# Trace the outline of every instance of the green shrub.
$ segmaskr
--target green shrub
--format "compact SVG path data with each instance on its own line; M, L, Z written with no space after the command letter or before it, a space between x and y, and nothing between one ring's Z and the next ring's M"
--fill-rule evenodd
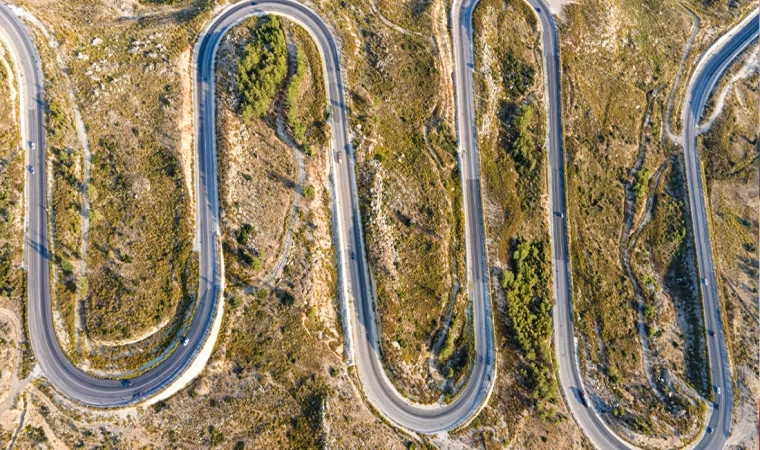
M645 303L643 309L643 315L645 320L649 322L651 322L655 317L655 310L652 304L650 303Z
M519 175L518 182L518 190L521 196L521 210L526 211L531 210L539 199L541 190L540 169L544 162L543 152L538 148L533 140L531 131L529 129L534 116L534 106L530 103L517 108L516 105L506 106L501 113L503 122L507 123L509 115L513 114L510 125L502 132L502 140L506 142L507 151L515 163L515 169Z
M299 143L303 144L306 139L306 126L298 119L298 102L301 82L303 81L306 71L306 61L301 51L296 48L296 70L289 83L285 98L285 103L287 114L287 119L292 131L293 136Z
M310 201L314 199L315 195L314 187L311 185L305 185L303 191L304 197Z
M244 223L239 230L237 234L236 239L239 245L246 246L248 243L249 237L253 230L253 228L249 223Z
M255 30L252 42L246 45L243 56L239 63L237 77L237 84L241 99L241 113L246 121L263 115L278 89L283 82L287 73L287 50L285 40L280 21L276 16L268 16L268 20L260 27Z
M509 52L505 53L501 62L501 73L502 83L505 91L518 97L523 95L533 83L535 74L535 70L532 66L525 63L516 58Z
M211 447L215 447L222 444L224 442L225 438L224 434L222 432L218 430L213 426L213 425L209 427L209 431L211 440Z
M643 168L637 172L634 182L633 186L633 190L637 198L641 198L645 194L648 184L650 176L650 172L647 168Z
M519 346L527 363L526 373L528 380L529 388L533 389L535 398L552 400L556 391L556 382L552 375L552 354L549 344L552 328L550 312L552 305L551 297L547 291L546 255L543 241L530 241L518 239L512 254L513 269L503 273L502 285L505 290L507 302L507 315L512 325L515 340Z

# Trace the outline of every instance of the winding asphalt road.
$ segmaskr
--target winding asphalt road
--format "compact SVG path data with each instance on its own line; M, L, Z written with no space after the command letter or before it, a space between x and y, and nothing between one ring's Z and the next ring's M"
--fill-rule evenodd
M733 399L733 381L729 366L729 357L726 345L725 332L721 318L721 305L717 287L717 280L711 247L701 168L696 138L699 122L703 115L705 104L717 83L733 61L758 38L760 31L759 10L755 10L747 21L712 51L702 58L689 84L683 114L684 152L690 209L693 228L706 328L714 332L714 336L707 338L713 392L718 408L711 408L708 424L714 434L706 434L695 448L702 449L712 449L723 448L729 436L732 423Z
M567 218L562 130L561 87L559 43L556 21L546 1L542 0L527 0L538 16L542 31L543 63L547 120L548 181L551 210L550 225L555 305L553 309L553 338L558 360L558 371L561 390L566 402L576 421L596 448L603 449L628 449L630 445L624 442L613 433L591 407L585 407L579 394L584 390L576 352L577 347L574 333L572 301L570 260L568 246Z
M194 59L196 147L197 245L200 252L200 298L188 331L189 345L176 348L165 361L124 387L119 381L94 378L75 368L63 355L53 330L49 280L49 257L47 228L42 75L38 56L27 31L7 7L0 2L0 30L22 74L22 133L28 152L28 165L36 167L36 174L28 173L27 196L29 295L29 325L33 348L48 379L64 394L87 405L113 407L132 404L152 396L177 379L190 364L208 336L218 303L221 283L218 256L218 212L215 129L214 60L219 41L230 28L251 15L278 14L301 24L315 39L323 60L332 129L331 156L336 192L335 200L339 263L343 292L347 293L359 374L366 397L387 419L404 428L429 434L463 425L477 413L490 395L495 375L495 355L484 236L472 82L472 13L478 0L455 1L452 12L458 116L457 127L466 224L468 292L472 300L475 337L475 356L468 384L452 403L445 405L416 405L403 398L390 383L382 366L377 326L359 214L353 155L348 131L338 48L328 26L309 8L290 0L236 3L212 20L197 47ZM576 419L598 448L629 448L611 432L591 409L582 406L578 395L582 385L575 352L570 292L563 162L558 40L555 22L544 0L527 0L538 9L542 27L547 98L550 199L553 213L551 223L555 296L555 342L559 358L561 388ZM730 406L721 418L726 436L730 421ZM343 152L342 164L336 156ZM705 448L714 448L711 441Z
M92 377L72 365L60 347L54 331L50 291L50 260L47 215L43 80L39 58L28 31L6 6L0 2L0 33L12 54L20 73L22 134L28 157L27 190L27 255L29 286L29 324L32 347L44 373L55 387L65 395L86 405L105 407L117 407L139 402L161 391L178 378L191 363L208 337L218 304L221 285L218 242L218 214L214 81L214 61L219 41L232 26L253 15L278 14L301 24L314 38L323 59L332 129L331 160L335 180L339 261L343 290L348 295L358 371L366 397L387 418L403 428L429 433L456 427L472 417L490 394L493 383L494 354L492 324L485 257L477 158L474 142L475 123L472 105L471 72L464 68L461 56L458 61L459 84L460 104L468 107L459 119L461 136L467 136L462 146L462 178L465 194L469 293L474 303L475 359L468 384L454 401L447 405L414 405L400 396L386 376L380 358L380 349L359 214L353 156L347 124L338 48L330 29L312 10L292 0L241 2L226 9L208 25L194 53L194 91L196 138L196 247L200 253L200 296L187 334L188 346L179 346L160 364L124 385L120 381ZM463 6L458 31L469 39L473 1ZM336 157L343 152L343 163Z

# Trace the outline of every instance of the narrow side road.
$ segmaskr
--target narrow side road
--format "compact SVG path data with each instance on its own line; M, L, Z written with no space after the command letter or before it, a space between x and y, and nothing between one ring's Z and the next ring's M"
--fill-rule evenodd
M718 449L724 447L731 431L733 406L733 380L730 369L730 359L726 345L726 336L721 315L722 310L717 287L717 279L712 253L701 167L697 144L698 127L710 94L733 61L753 43L757 41L760 30L760 9L757 9L744 21L732 30L702 57L688 85L683 113L684 154L689 201L706 329L713 332L714 336L707 336L708 352L715 407L708 411L708 426L711 433L706 433L695 448L700 449Z

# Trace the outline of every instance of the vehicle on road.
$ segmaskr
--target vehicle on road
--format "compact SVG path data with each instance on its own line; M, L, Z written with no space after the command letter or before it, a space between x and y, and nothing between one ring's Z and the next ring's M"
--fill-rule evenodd
M708 434L713 434L714 431L712 427L707 427L707 429L706 430Z
M715 332L712 330L708 330L708 334L710 337L714 337L715 336Z
M580 396L581 402L583 405L583 406L588 407L588 401L585 392L581 390L580 392Z
M342 154L341 152L337 152L337 161L340 165L342 162Z
M716 386L715 387L717 396L718 395L720 395L721 391L720 387Z
M29 171L32 176L35 172L34 166L30 165L29 167Z
M537 13L541 13L541 8L539 7L537 7L535 8Z
M35 144L34 142L30 142L30 149L33 150L36 148Z
M354 260L355 258L355 254L352 250L351 255L351 259Z
M131 382L129 379L122 379L120 382L122 387L127 387L131 386L132 383Z
M709 282L707 278L702 278L703 285L705 286L709 286Z
M189 342L189 339L186 337L184 337L182 341L182 345L185 346L187 346Z

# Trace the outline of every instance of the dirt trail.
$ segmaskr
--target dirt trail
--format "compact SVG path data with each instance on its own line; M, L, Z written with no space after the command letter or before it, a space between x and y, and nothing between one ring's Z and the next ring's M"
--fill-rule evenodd
M439 352L449 332L449 329L456 303L457 295L459 291L460 287L458 280L455 278L452 288L444 319L441 324L440 329L436 338L432 344L428 364L430 372L437 381L445 381L443 376L438 370L436 362L437 360L436 356Z
M421 33L414 31L408 30L393 22L387 18L382 14L377 6L376 0L371 0L370 5L372 10L381 21L388 27L394 30L403 34L411 35L415 35L423 38L429 42L434 43L431 37L425 35Z
M665 401L652 376L652 364L650 360L650 352L643 312L644 302L640 284L631 267L630 262L629 250L634 247L636 239L631 233L635 214L634 207L638 202L633 187L643 164L647 149L648 137L647 133L650 123L652 109L654 102L661 87L657 87L648 95L646 111L642 121L638 155L633 167L628 171L628 179L625 184L625 192L624 223L620 241L620 255L621 263L634 288L637 305L639 338L642 349L642 363L647 380L654 393L660 400ZM650 218L654 195L661 174L666 164L664 163L659 166L655 175L647 202L644 217L636 230L641 230Z
M7 411L13 405L18 394L23 391L32 379L32 375L22 380L17 379L20 366L22 350L21 345L23 338L21 331L22 329L20 322L16 314L8 309L0 308L0 319L6 320L11 323L14 331L14 340L16 344L15 355L8 391L0 394L0 415Z
M292 229L296 216L299 202L303 195L303 187L306 176L305 169L305 163L303 155L294 139L289 132L285 121L284 100L284 95L280 95L280 97L277 101L277 110L276 131L277 135L291 150L293 157L297 163L297 180L293 192L293 199L283 239L282 249L275 265L263 281L263 285L270 285L282 272L287 262L288 256L293 245L293 236ZM292 40L291 33L286 33L286 39L288 50L288 86L291 82L296 70L296 47Z

